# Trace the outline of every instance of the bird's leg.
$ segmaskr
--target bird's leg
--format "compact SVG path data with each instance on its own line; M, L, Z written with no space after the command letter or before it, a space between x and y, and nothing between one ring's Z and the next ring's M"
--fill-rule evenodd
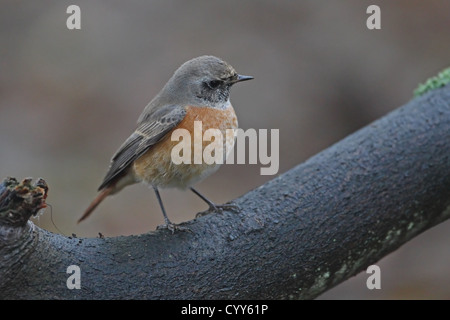
M168 217L165 210L159 191L157 187L153 186L156 196L162 211L164 218L165 224L163 225L158 226L157 229L167 229L174 233L176 229L177 230L182 231L188 231L192 232L189 228L178 225L171 222Z
M203 212L197 213L196 217L198 217L203 216L212 212L222 212L222 210L230 210L235 212L239 212L240 210L239 206L238 206L234 204L228 204L218 205L214 203L207 198L195 189L192 187L190 187L191 191L193 192L209 205L209 209L208 210Z

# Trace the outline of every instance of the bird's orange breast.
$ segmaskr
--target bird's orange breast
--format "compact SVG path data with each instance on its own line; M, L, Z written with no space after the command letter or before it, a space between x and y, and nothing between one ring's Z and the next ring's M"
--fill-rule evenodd
M206 164L203 160L201 164L194 164L194 158L195 144L201 143L202 155L204 149L210 142L208 141L202 142L202 138L205 131L209 129L218 129L222 133L225 150L231 150L234 145L234 136L227 135L227 129L237 129L238 124L236 115L232 106L230 104L224 109L219 109L208 107L199 107L187 106L185 118L159 142L153 146L145 153L134 162L133 167L134 175L139 179L158 187L174 187L185 188L201 180L217 170L221 164ZM178 164L173 163L171 155L173 147L180 143L179 141L171 141L172 132L177 129L185 129L190 133L191 139L191 164L182 163ZM194 125L195 121L201 121L202 129L196 131L196 136L194 136Z

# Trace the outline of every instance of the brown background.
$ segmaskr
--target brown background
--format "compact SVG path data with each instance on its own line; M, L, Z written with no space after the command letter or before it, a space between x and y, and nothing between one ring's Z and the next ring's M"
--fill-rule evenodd
M96 193L113 153L134 129L135 121L146 104L160 89L179 65L190 58L205 54L216 55L231 63L241 74L254 75L255 79L232 89L232 100L238 115L241 128L280 128L280 174L358 129L408 101L418 83L449 65L450 2L444 0L424 1L218 1L4 1L0 3L0 177L44 177L50 187L49 199L54 222L66 235L95 236L100 232L107 236L138 234L152 230L163 221L153 192L142 185L132 186L104 202L90 219L77 226L76 221ZM420 236L379 262L382 273L382 290L369 291L365 285L367 275L363 273L325 294L321 298L450 298L450 261L448 223L444 223ZM259 165L229 165L198 185L198 189L218 203L232 199L273 178L259 175ZM206 209L204 203L189 192L165 190L161 193L170 217L176 222L192 219L196 212ZM374 3L381 7L382 30L371 31L366 28L366 7ZM69 31L66 27L66 7L74 3L81 7L81 31ZM50 209L34 222L42 227L56 232L50 221Z

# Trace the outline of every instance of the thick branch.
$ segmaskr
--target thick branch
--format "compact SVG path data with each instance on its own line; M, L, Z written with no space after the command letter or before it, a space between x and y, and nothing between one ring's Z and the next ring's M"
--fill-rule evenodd
M221 214L212 214L186 223L193 233L183 232L171 233L163 230L135 236L100 239L78 239L52 234L29 223L24 227L5 225L0 217L0 298L122 298L145 299L197 299L312 298L363 270L420 233L448 218L450 213L450 86L429 92L362 129L289 171L234 201L242 208L242 213L225 212ZM81 269L81 290L69 290L66 286L67 275L66 270L69 265L78 265ZM10 259L11 255L20 255L20 263L15 259Z

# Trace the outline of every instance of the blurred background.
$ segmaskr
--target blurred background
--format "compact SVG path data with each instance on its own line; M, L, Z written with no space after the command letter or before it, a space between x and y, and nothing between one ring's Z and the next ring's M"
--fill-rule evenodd
M234 87L231 96L242 128L280 129L280 174L360 128L410 100L417 85L449 65L450 2L442 0L420 1L364 1L358 0L334 1L166 1L24 1L0 0L0 177L43 177L49 185L49 198L54 222L64 234L94 237L100 232L106 236L146 233L164 222L153 192L142 185L129 186L116 196L105 200L88 220L77 226L76 221L96 194L114 152L134 129L137 118L145 106L184 61L203 54L217 55L232 64L239 73L255 76L255 80ZM450 234L448 221L424 233L379 262L383 289L370 291L365 286L367 275L362 273L319 297L323 299L414 299L450 298ZM260 165L225 165L214 175L197 185L198 189L215 202L222 203L237 197L273 178L259 175ZM170 218L176 223L194 218L195 213L207 209L205 204L190 192L163 189L162 196ZM66 29L67 6L75 4L81 7L81 30ZM371 3L381 7L381 30L368 30L366 9ZM34 223L48 230L58 232L52 224L49 209Z

